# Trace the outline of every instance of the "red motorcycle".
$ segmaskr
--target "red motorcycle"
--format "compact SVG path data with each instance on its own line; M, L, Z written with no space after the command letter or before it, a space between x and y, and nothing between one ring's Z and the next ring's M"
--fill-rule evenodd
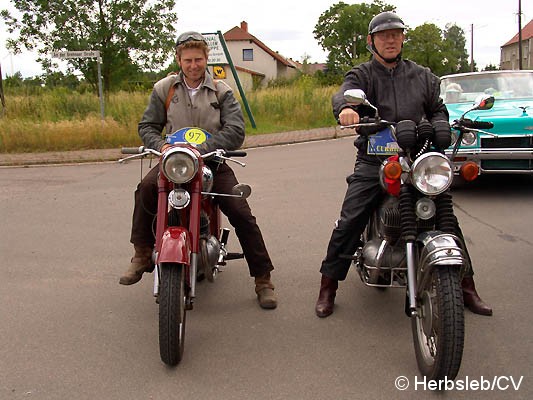
M212 193L213 179L217 166L227 161L232 161L244 167L246 165L229 157L245 157L247 152L218 150L202 155L194 147L211 137L209 133L199 128L182 128L165 139L172 146L163 153L143 147L122 148L122 154L134 154L118 161L120 162L148 156L159 156L158 195L158 207L156 221L156 241L152 258L154 265L154 283L153 292L159 307L159 332L160 354L162 361L169 365L176 365L181 361L184 349L186 310L192 310L196 294L196 281L205 278L210 282L214 281L221 267L226 264L226 260L244 258L242 253L229 253L226 249L230 229L221 228L221 213L215 200L215 196L226 196L246 198L252 193L249 185L239 184L232 188L232 193Z

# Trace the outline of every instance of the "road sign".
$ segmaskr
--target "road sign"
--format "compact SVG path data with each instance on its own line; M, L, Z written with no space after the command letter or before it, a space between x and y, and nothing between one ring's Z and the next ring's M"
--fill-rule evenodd
M56 51L52 52L52 57L62 59L88 58L97 58L97 63L98 83L100 103L101 114L102 124L105 119L102 84L101 69L101 64L100 51L82 50L84 51Z
M214 33L212 34L202 34L205 38L210 49L209 54L208 61L208 65L225 64L229 64L229 63L225 54L224 49L221 42L218 33Z
M63 59L84 58L91 58L100 57L100 51L97 51L86 50L82 51L58 51L52 52L52 57Z

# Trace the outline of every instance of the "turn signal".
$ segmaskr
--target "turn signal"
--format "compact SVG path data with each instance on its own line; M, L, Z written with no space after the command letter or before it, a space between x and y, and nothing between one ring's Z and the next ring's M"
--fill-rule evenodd
M396 161L389 161L384 167L383 172L385 177L389 179L396 180L398 180L401 176L402 172L402 168L400 163Z
M470 161L463 164L460 169L460 176L466 181L470 182L474 180L478 177L479 173L479 166L474 162Z

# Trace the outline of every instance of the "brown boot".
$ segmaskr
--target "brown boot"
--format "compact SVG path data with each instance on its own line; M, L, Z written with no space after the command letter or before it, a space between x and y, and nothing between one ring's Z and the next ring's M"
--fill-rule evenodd
M136 283L141 280L143 272L150 272L153 268L151 259L152 253L152 248L150 247L134 246L135 253L127 270L124 275L120 277L119 283L123 285L131 285Z
M274 292L274 286L271 281L270 273L268 273L261 277L255 277L255 289L260 307L264 309L275 309L277 306L277 298Z
M334 306L334 300L336 295L336 291L338 287L338 281L330 278L323 274L321 280L321 285L318 299L316 304L315 311L317 316L323 318L328 316L332 314Z
M491 316L493 313L492 308L488 305L481 299L477 293L474 282L473 277L464 277L461 284L463 291L463 298L465 307L469 308L472 312L480 315Z

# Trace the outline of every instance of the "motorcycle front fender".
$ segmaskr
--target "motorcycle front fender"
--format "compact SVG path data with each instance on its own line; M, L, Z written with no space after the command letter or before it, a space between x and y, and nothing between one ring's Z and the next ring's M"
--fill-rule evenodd
M462 242L457 236L439 231L430 231L421 233L416 240L420 244L421 248L418 266L418 283L417 288L424 288L427 280L430 279L433 268L438 267L447 267L464 269L468 263L465 251L462 246Z
M162 237L161 246L157 261L158 264L163 263L176 263L190 265L191 243L190 233L184 227L168 227L164 232Z

